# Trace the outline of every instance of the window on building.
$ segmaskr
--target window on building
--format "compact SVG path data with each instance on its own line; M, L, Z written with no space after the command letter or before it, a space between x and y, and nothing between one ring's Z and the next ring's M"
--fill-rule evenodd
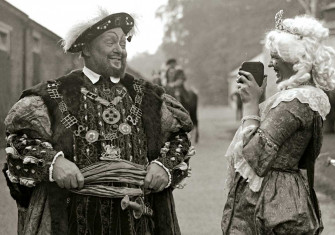
M32 40L33 64L33 86L41 81L41 40L41 36L38 32L34 31L33 32L32 36Z
M10 33L12 29L10 26L0 21L0 50L4 51L9 53L10 51Z
M33 52L36 53L40 53L41 49L41 41L40 43L41 39L40 41L41 38L40 34L38 32L34 31L33 34L33 43L32 41L33 47Z

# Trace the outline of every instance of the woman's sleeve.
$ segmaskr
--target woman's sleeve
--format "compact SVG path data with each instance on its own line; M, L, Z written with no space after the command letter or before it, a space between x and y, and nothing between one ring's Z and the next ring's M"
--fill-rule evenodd
M265 118L261 123L259 128L255 131L249 140L244 141L242 153L243 157L251 167L255 171L257 175L261 177L265 176L268 171L272 166L278 151L285 141L291 136L300 128L307 125L312 122L313 112L307 104L300 103L297 99L295 99L289 102L282 102L277 106L269 111Z

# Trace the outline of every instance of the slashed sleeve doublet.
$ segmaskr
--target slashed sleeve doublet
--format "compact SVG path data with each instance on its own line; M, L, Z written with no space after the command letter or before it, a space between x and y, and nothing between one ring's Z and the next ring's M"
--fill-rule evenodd
M40 96L28 96L19 100L12 108L9 112L5 120L5 124L7 133L7 146L6 150L7 158L7 166L8 168L6 172L9 179L12 183L18 183L25 186L30 187L36 186L37 183L44 181L48 181L49 177L49 168L53 158L57 152L53 148L50 142L52 133L51 128L51 124L47 108Z
M188 113L184 107L176 100L169 95L165 94L163 96L163 101L161 111L161 124L164 146L161 148L160 155L157 160L161 162L167 168L171 171L172 175L172 186L176 185L184 178L188 175L188 163L189 159L195 152L188 137L187 133L191 131L193 126L192 122Z

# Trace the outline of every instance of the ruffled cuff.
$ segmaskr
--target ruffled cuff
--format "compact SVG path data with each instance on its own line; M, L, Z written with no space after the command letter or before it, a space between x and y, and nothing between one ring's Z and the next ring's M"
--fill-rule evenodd
M226 187L231 188L235 173L238 172L242 177L248 181L249 187L252 191L256 192L260 190L262 184L263 178L258 176L256 173L244 158L242 153L244 145L249 142L252 137L258 128L257 126L251 125L242 129L242 126L238 129L231 143L226 152L225 157L227 157L230 164L228 164L228 174L226 180Z
M250 139L256 131L258 127L254 126L255 125L250 125L242 130L240 134L241 135L235 146L233 155L235 172L237 172L245 179L247 179L248 184L249 182L249 187L252 191L257 192L260 190L263 181L263 177L259 177L256 173L248 163L243 157L243 153L242 153L244 145L249 142Z
M247 179L248 184L249 182L249 187L252 191L257 192L260 190L263 181L263 177L259 177L255 172L250 166L245 159L240 159L240 161L236 162L234 166L235 167L235 171L239 173L244 179Z
M169 169L166 168L162 163L157 160L152 160L154 161L150 162L158 165L164 169L168 176L168 184L164 187L166 188L170 187L172 181L172 177Z
M50 182L54 182L55 180L53 178L53 167L58 157L64 157L64 153L61 151L59 152L55 155L51 164L49 168L49 180Z

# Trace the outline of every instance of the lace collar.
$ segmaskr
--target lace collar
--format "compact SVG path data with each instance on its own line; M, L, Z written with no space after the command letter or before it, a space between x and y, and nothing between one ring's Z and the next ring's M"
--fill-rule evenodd
M264 119L265 115L269 110L274 108L278 106L282 102L287 102L291 101L296 98L302 103L308 104L311 109L319 113L323 120L325 120L327 115L330 111L330 105L328 97L324 91L319 88L309 85L304 85L297 88L293 88L281 91L277 93L264 102L261 106L261 118Z

